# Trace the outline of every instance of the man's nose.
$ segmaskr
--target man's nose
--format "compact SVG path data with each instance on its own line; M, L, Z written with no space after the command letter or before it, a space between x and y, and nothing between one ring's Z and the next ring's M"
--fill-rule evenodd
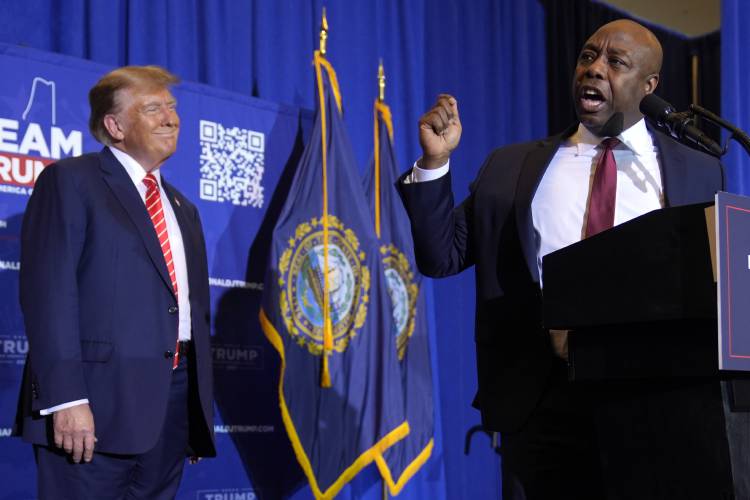
M175 109L167 107L162 109L162 124L166 126L177 126L179 123L179 118Z
M601 55L589 64L586 70L586 76L592 78L596 78L603 79L606 73L606 59L604 55Z

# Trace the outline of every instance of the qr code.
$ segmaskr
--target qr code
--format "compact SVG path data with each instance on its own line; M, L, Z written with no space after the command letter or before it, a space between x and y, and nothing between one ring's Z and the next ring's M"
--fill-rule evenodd
M264 201L263 183L265 142L263 133L236 127L224 127L222 124L200 119L200 143L201 147L200 162L200 199L218 202L230 202L235 205L262 208Z

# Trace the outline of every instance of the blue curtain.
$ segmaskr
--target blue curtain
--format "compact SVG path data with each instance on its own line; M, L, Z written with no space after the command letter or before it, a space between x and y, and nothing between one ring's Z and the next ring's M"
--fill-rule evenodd
M483 159L493 148L508 143L542 137L547 132L544 21L543 8L534 0L476 0L467 3L456 0L375 0L354 2L341 0L10 0L0 3L0 42L13 43L88 59L112 66L131 64L160 64L186 79L244 94L312 109L314 105L312 54L317 45L321 10L325 4L330 28L328 56L339 76L347 124L359 165L365 168L372 150L372 103L377 91L376 73L379 57L383 60L387 76L386 99L393 112L396 157L404 171L419 155L416 121L442 91L457 96L464 129L462 143L452 159L455 195L461 200ZM420 473L445 477L445 498L500 498L499 460L484 438L476 438L468 458L463 453L465 432L480 421L478 413L470 407L476 388L474 340L474 277L471 272L433 283L430 304L433 314L436 402L443 417L436 424L439 445L430 462L437 465ZM380 498L379 490L370 480L358 486L355 480L350 496ZM402 498L425 498L416 483L405 488ZM734 1L735 10L749 10L739 1ZM739 27L741 16L733 19Z
M750 3L743 0L723 0L721 13L722 51L721 55L722 65L721 79L722 115L725 119L746 131L750 130L750 97L747 92L750 87L750 68L745 50L750 46L750 33L747 28L750 23ZM724 159L727 172L727 189L732 192L746 195L750 194L750 160L739 144L733 141L730 145L730 151Z
M481 2L482 8L467 9L465 2L431 2L432 9L426 12L424 46L425 76L425 109L433 103L438 93L448 92L457 98L463 129L461 142L451 159L454 195L459 201L468 194L467 186L474 178L481 163L493 148L510 143L544 137L547 133L547 114L543 8L535 2L493 1ZM499 462L485 455L490 444L485 436L476 435L469 458L460 453L467 428L479 423L479 413L470 406L477 386L474 335L474 274L469 271L454 277L433 282L437 314L437 355L440 366L438 374L442 412L444 457L448 483L449 498L500 498ZM397 122L397 140L415 135L415 119ZM399 156L404 165L418 156L417 149L411 149L411 156ZM482 485L472 485L473 480L482 480ZM417 108L415 117L423 111Z

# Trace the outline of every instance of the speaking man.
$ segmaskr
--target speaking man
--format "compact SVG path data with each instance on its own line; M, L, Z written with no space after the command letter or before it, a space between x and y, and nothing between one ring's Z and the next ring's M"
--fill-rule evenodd
M174 75L156 66L130 66L114 70L100 79L89 92L91 133L106 146L100 152L60 161L47 167L39 177L25 213L22 230L20 297L29 344L18 417L24 439L34 444L40 499L173 498L178 488L186 456L214 456L208 275L204 238L197 208L161 176L160 167L176 150L180 121L170 87L178 81Z
M647 127L639 108L640 100L657 88L662 59L661 45L651 32L633 21L620 20L604 25L589 38L579 54L571 90L579 122L562 134L542 140L498 148L488 156L464 201L454 207L448 158L458 145L462 130L456 98L443 94L418 123L422 157L398 184L411 221L418 265L422 272L433 277L449 276L475 265L476 279L476 336L478 375L478 400L485 428L501 432L505 498L545 499L603 499L604 493L598 441L587 397L578 386L567 383L566 332L550 332L541 326L542 257L547 254L654 209L711 200L724 181L718 160L688 148ZM645 496L615 498L653 498Z

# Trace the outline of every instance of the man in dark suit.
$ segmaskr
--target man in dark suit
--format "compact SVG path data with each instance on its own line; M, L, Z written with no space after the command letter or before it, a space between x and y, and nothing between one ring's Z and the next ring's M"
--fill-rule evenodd
M173 498L178 488L186 456L214 456L208 276L204 238L197 208L161 177L159 168L176 150L180 122L170 87L179 80L163 68L128 66L105 75L88 93L91 107L90 130L105 146L100 152L63 160L46 168L39 177L25 213L22 230L20 294L29 348L17 418L25 440L34 444L40 498L137 498L150 499Z
M581 388L567 381L567 332L550 332L542 327L541 317L543 278L540 267L544 255L647 212L662 207L710 201L723 182L722 167L716 159L690 149L647 127L639 109L640 100L658 87L662 48L653 34L638 23L622 20L604 25L585 43L577 61L572 91L579 122L562 134L542 140L499 148L488 156L463 203L454 207L448 161L460 138L461 128L456 99L442 94L434 107L421 117L419 131L423 155L398 184L412 227L418 266L423 273L435 277L452 275L474 265L476 274L476 337L479 390L477 399L485 428L501 432L505 498L545 499L605 499L597 436L588 397Z

